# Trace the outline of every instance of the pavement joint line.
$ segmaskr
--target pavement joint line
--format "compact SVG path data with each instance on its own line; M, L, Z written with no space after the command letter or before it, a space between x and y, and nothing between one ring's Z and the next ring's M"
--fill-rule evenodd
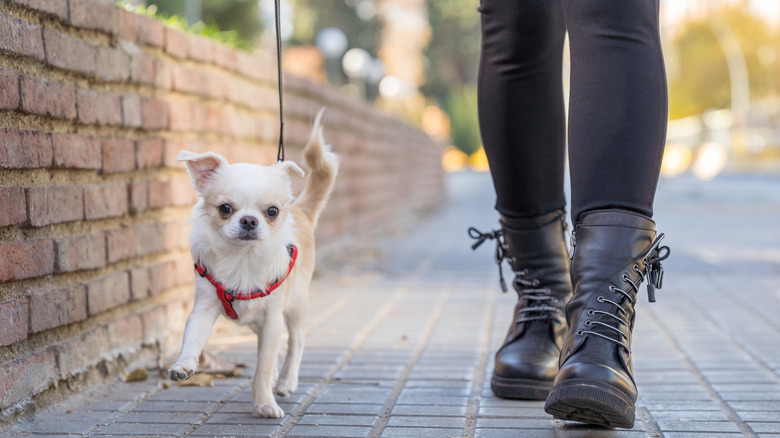
M450 286L443 291L430 317L426 328L411 359L407 363L397 378L394 386L388 395L384 403L377 419L367 437L374 438L381 436L389 421L391 413L395 405L400 394L408 381L408 377L422 355L429 342L433 332L443 312L443 308L447 301L452 295L452 287Z
M251 385L253 379L247 379L247 381L239 385L231 391L218 403L210 409L204 412L204 415L194 422L191 427L180 436L185 437L195 431L230 401L245 389Z
M122 417L131 412L148 398L160 392L163 388L158 377L157 385L154 390L143 393L137 396L132 400L125 404L117 410L116 414L107 417L105 423L95 427L106 428L117 422ZM84 437L88 437L94 434L101 433L99 432L90 432L83 435Z
M726 416L745 436L752 437L759 437L749 425L744 422L736 412L718 392L714 390L707 379L695 364L689 354L683 349L681 344L672 334L668 328L660 320L649 305L646 312L661 333L666 337L668 342L673 346L682 357L682 359L699 382L709 397L715 402L718 407Z
M490 352L492 333L492 329L494 322L494 315L497 310L496 305L496 293L490 294L490 300L487 307L482 341L480 347L480 359L474 368L474 375L465 414L466 420L462 435L473 437L476 432L476 426L485 377L486 369Z
M780 383L780 374L760 356L763 356L757 352L745 342L741 342L743 337L732 330L727 329L721 321L708 313L710 312L700 311L710 323L716 327L721 334L728 338L730 342L745 353L752 359L776 382ZM723 290L724 285L716 281L712 281L722 297L725 296L732 301L754 314L758 313L758 318L768 325L778 328L776 324L767 320L760 312L755 312L752 307L743 303L744 300L739 300L733 299L732 295ZM686 297L687 301L692 304L692 308L697 308L696 303Z
M398 287L389 300L385 301L385 304L361 333L359 337L347 353L342 358L331 370L326 377L319 382L317 386L298 403L296 407L284 420L282 424L272 435L274 437L283 437L297 424L304 415L309 406L321 395L330 383L334 381L334 376L346 365L362 346L371 334L387 316L401 298L408 293L408 285L417 279L430 269L432 262L431 260L426 260L419 265L418 269L401 284Z

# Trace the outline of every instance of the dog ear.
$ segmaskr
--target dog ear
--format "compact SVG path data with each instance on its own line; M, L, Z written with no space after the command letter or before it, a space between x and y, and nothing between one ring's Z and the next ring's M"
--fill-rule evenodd
M185 162L192 184L196 191L202 192L206 183L213 178L216 173L220 168L228 165L227 161L221 156L212 152L207 152L202 154L198 154L187 151L181 151L177 157L177 161L181 161Z
M305 177L305 172L295 163L291 161L283 161L276 164L280 169L284 171L289 175L296 175L301 177Z

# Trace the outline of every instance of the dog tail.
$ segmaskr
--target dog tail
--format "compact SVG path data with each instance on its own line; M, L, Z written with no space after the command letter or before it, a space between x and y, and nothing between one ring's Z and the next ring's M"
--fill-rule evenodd
M304 188L295 202L309 218L315 226L322 210L333 188L338 170L339 156L330 150L330 145L325 144L323 137L323 129L320 121L326 108L322 108L316 117L310 138L304 150L304 157L309 169L309 173L306 179Z

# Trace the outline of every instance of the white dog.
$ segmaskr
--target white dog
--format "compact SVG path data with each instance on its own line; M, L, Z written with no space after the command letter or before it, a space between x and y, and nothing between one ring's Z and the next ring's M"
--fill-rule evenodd
M200 154L184 151L176 159L185 162L194 187L200 198L193 210L191 240L191 251L197 271L194 307L187 321L180 356L169 370L169 379L186 380L197 371L199 358L217 317L222 314L252 328L258 335L258 361L253 381L253 415L261 417L282 417L284 413L274 400L274 393L285 397L296 389L304 342L302 328L307 308L308 290L314 266L315 254L314 231L321 211L333 187L338 169L338 158L323 141L321 123L322 109L317 116L304 156L311 171L297 200L293 196L289 175L305 173L293 162L285 161L269 166L242 163L230 164L221 156L210 152ZM285 323L289 334L288 352L275 387L272 392L274 366L283 334Z

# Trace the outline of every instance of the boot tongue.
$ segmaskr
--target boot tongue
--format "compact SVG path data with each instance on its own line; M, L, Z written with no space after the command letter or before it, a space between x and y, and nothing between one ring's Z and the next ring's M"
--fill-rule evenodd
M619 210L601 210L583 214L575 229L576 241L575 251L577 255L574 259L572 267L572 279L575 284L579 284L578 290L586 291L595 289L606 280L632 270L631 263L644 255L649 248L655 235L654 222L650 219L638 214Z

